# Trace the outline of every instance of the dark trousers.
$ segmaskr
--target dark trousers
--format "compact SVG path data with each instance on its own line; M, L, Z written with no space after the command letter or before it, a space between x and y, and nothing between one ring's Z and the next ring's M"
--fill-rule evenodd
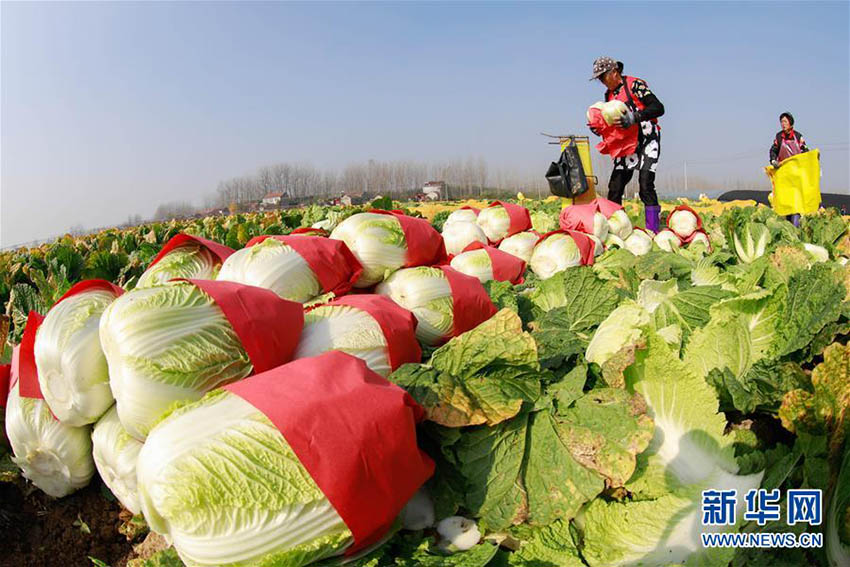
M608 186L608 199L618 204L622 204L622 199L625 187L633 177L634 169L616 169L612 171ZM638 177L639 187L639 195L642 202L647 206L658 206L658 199L655 187L655 173L647 170L641 170Z

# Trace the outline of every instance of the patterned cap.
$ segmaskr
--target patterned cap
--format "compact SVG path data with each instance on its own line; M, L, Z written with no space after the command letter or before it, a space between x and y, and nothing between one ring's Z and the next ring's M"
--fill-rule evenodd
M616 68L622 73L623 67L623 63L606 56L603 56L598 58L594 61L592 75L589 80L593 80L598 78L605 73Z

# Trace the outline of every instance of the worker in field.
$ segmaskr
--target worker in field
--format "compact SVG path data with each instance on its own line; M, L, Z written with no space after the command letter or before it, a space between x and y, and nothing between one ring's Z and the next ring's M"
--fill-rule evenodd
M780 116L780 123L781 129L776 135L770 149L770 162L774 167L778 167L782 161L794 155L807 152L808 148L802 134L794 129L794 117L788 112L783 112Z
M629 155L614 158L614 167L608 184L608 199L621 204L625 188L636 170L638 171L639 195L645 207L646 228L655 232L659 230L660 207L655 187L656 168L660 155L660 128L656 119L664 114L664 106L650 89L645 81L639 78L623 75L623 63L608 57L600 57L594 61L591 80L597 79L606 86L604 101L621 100L629 110L618 119L617 126L626 129L636 125L639 129L638 136L638 144L635 152ZM592 129L595 134L600 134Z
M775 168L779 168L782 162L792 156L809 151L802 134L794 129L794 116L789 112L783 112L779 117L781 129L776 135L770 148L769 154L770 158L770 164ZM787 215L786 218L796 226L799 226L800 220L800 214L796 214Z

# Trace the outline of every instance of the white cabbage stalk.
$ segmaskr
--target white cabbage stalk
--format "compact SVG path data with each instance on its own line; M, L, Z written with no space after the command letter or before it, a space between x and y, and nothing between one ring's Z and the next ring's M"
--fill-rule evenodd
M524 231L506 238L499 244L498 249L520 258L527 263L530 261L533 251L539 239L539 235L529 231Z
M407 244L400 222L394 216L374 213L359 213L349 217L340 223L331 233L330 238L344 241L363 266L363 273L354 285L359 288L368 287L380 282L390 273L404 266L407 249Z
M34 352L40 386L46 402L58 419L67 425L76 427L93 423L105 413L113 403L106 360L102 350L99 335L99 323L102 313L116 297L112 292L104 290L89 290L69 297L54 306L48 313L36 334Z
M825 248L818 245L813 244L809 243L803 243L805 250L818 262L829 262L829 252Z
M449 283L441 269L430 267L414 267L400 270L394 273L376 288L376 293L387 296L404 308L412 312L418 321L416 332L417 339L425 345L436 346L451 335L453 327L453 300Z
M139 278L136 288L145 288L163 284L173 278L202 279L215 279L220 266L219 259L204 246L191 242L178 246L167 253L154 265L149 267Z
M470 209L458 209L451 212L446 219L444 226L451 223L458 222L467 222L476 223L477 219L477 216L474 210Z
M478 544L481 538L481 534L475 521L459 516L453 516L441 520L437 525L437 531L441 539L439 547L450 552L466 551Z
M537 211L530 214L532 225L532 229L542 234L558 229L559 224L557 218L551 216L547 213L543 211Z
M339 305L323 305L305 313L304 327L295 354L295 359L317 356L331 350L338 350L364 360L370 369L385 377L392 372L387 347L387 340L378 322L366 311L351 306Z
M482 229L474 222L458 221L444 224L442 235L444 240L447 253L455 255L461 253L465 247L474 242L480 242L487 245L488 240Z
M624 240L625 248L637 256L640 256L648 253L652 248L653 239L649 234L641 230L634 230L630 236Z
M630 236L633 230L633 226L631 220L628 215L624 210L621 209L614 212L608 219L609 229L609 233L615 235L624 240Z
M491 258L485 249L478 249L465 252L453 258L450 264L451 267L464 274L478 278L481 284L494 279Z
M604 241L607 236L609 232L609 225L608 221L604 215L599 212L594 213L593 230L593 235L597 237L600 241Z
M302 566L343 552L352 542L351 534L339 515L313 480L283 436L267 417L244 399L225 390L216 390L197 402L186 405L171 413L152 430L139 455L137 469L139 494L145 519L152 530L165 536L173 545L185 564L196 567L266 565Z
M92 455L91 426L75 427L62 424L54 418L44 400L19 397L19 383L15 383L8 396L5 420L6 432L14 452L13 462L21 468L24 477L50 496L60 498L86 486L95 472Z
M746 224L741 232L740 237L738 231L733 232L733 244L737 255L743 263L750 263L754 261L765 254L770 238L770 233L766 226L761 223L751 222Z
M499 241L507 236L510 228L510 219L507 210L500 205L482 209L477 218L477 223L482 229L489 240L494 242Z
M175 402L197 400L206 392L249 375L253 367L238 337L221 310L207 294L187 282L173 282L163 286L131 291L116 299L101 316L100 337L109 368L110 380L120 420L129 433L138 439L143 440L161 414Z
M537 245L534 249L528 266L538 277L545 279L568 268L581 265L581 252L572 237L568 234L556 233L548 237Z
M117 412L117 407L113 406L96 424L92 434L93 458L99 474L104 483L121 504L135 515L139 514L141 510L137 487L137 478L136 467L139 453L144 443L132 437L121 424Z
M625 244L622 238L613 233L609 233L609 234L604 244L607 249L618 248L625 248Z
M413 531L422 530L433 526L435 521L435 514L434 505L426 486L422 486L407 503L400 514L403 529Z
M225 260L216 279L222 281L230 281L264 288L273 291L282 298L303 303L321 294L323 290L319 280L306 261L292 248L283 242L269 237L258 244L236 251Z
M698 224L698 218L691 212L684 209L673 211L669 218L669 225L671 230L682 239L686 239L697 230Z
M654 241L663 251L671 252L674 248L678 248L681 246L681 242L678 236L671 229L663 229L655 236Z
M598 257L605 251L603 243L599 238L594 235L587 235L594 243L594 257Z

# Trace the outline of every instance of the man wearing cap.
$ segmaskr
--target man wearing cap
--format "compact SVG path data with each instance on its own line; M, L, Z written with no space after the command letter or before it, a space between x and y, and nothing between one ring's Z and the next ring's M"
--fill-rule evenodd
M593 64L593 73L590 80L599 79L607 88L604 101L621 100L629 110L619 118L617 125L622 128L638 128L638 144L635 154L614 158L614 167L608 184L608 199L621 204L625 187L632 178L634 171L638 169L639 195L645 206L646 227L654 232L659 230L660 207L655 189L656 168L660 154L660 129L656 119L664 114L664 107L643 79L622 75L623 63L608 57L598 57Z

